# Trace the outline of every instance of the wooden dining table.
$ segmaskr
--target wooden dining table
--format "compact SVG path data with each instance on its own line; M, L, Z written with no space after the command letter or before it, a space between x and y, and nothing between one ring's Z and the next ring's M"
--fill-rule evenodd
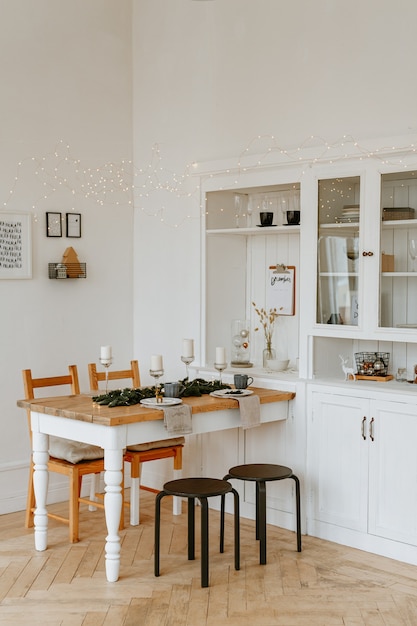
M94 403L91 393L17 401L17 406L31 411L31 421L34 470L34 486L36 502L34 529L35 549L42 552L48 548L48 521L46 505L48 484L49 435L56 436L102 447L104 451L105 514L107 529L105 552L106 577L110 583L119 579L121 543L119 533L119 524L122 506L123 451L127 446L164 439L173 437L164 427L164 411L142 405L108 407ZM239 404L235 398L222 398L205 395L198 397L183 398L183 402L192 408L192 434L199 434L241 427ZM252 391L260 397L260 424L288 419L288 402L296 396L291 392L251 387Z

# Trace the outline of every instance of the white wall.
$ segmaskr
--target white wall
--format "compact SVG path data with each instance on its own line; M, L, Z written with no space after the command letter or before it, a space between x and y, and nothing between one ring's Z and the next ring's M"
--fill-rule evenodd
M0 494L0 513L23 508L25 504L29 453L26 414L15 402L24 395L20 369L31 368L36 376L66 373L67 364L76 363L79 367L81 387L87 389L87 362L98 360L100 344L112 344L115 358L114 365L123 367L134 356L132 322L132 208L127 204L128 194L122 194L123 205L116 207L109 194L101 206L94 196L87 198L82 184L92 174L97 181L105 163L132 159L131 92L131 1L125 0L2 0L0 4L0 83L3 89L0 104L0 210L30 212L33 216L33 278L29 280L0 280ZM81 239L47 238L45 234L45 211L69 212L73 209L82 215L82 235ZM66 246L74 246L80 260L87 263L87 279L61 281L48 279L47 263L61 259ZM52 194L56 166L66 179ZM63 481L52 485L53 498L65 497L67 488L59 489ZM64 158L69 155L81 162L74 165Z
M112 343L117 367L133 356L140 358L144 381L151 353L163 352L167 378L185 373L180 360L181 338L200 336L200 198L194 187L197 181L182 176L191 162L237 157L257 135L274 135L278 145L297 148L312 134L331 142L348 133L363 140L417 132L415 108L417 86L409 67L416 56L415 29L417 6L414 0L377 0L341 2L330 0L215 0L211 2L177 0L2 0L0 28L0 77L2 88L0 103L0 209L30 211L35 203L33 279L26 281L0 281L0 388L0 513L19 507L25 498L28 445L24 412L16 407L16 399L22 396L20 370L26 366L43 375L77 361L86 387L85 363L97 358L101 343ZM52 153L61 138L86 168L129 158L133 141L136 174L133 285L132 294L132 216L129 208L114 206L107 197L102 207L84 196L74 173L68 187L42 201L43 186L29 166L32 158ZM72 244L87 265L88 279L62 283L46 279L46 264L61 254L69 241L45 238L44 215L47 210L66 212L73 207L83 215L83 237ZM11 201L8 196L16 174L16 163L25 162ZM133 30L133 101L131 90L131 26ZM151 151L155 143L160 148L161 163ZM171 185L171 193L158 189L158 182Z
M252 152L262 153L270 144L273 135L276 146L295 150L312 136L318 137L311 143L336 142L345 135L370 141L390 136L416 135L417 127L416 111L417 85L409 69L417 51L417 43L414 33L417 16L417 5L414 0L378 0L339 2L332 0L217 0L209 2L186 0L138 0L133 2L133 99L135 164L149 173L152 145L159 145L161 160L156 166L159 180L172 171L180 177L193 162L227 159L236 162L250 143ZM199 337L200 327L199 299L200 295L200 197L192 190L197 181L188 179L189 198L157 189L155 173L152 182L147 181L147 198L136 197L135 226L135 274L134 303L135 349L140 350L146 363L154 351L164 353L168 378L184 374L180 361L181 337ZM178 227L172 226L183 218L184 222ZM268 137L257 142L258 135Z

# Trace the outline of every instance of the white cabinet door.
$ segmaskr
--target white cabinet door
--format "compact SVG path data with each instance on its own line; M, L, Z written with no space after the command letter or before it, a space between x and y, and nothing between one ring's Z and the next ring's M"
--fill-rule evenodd
M417 546L417 456L416 452L417 438L417 405L393 402L372 401L371 412L373 420L371 434L374 438L369 441L370 462L369 467L369 533Z
M368 474L367 462L368 458L367 431L366 424L369 404L368 400L330 393L319 393L313 393L312 404L312 426L311 430L309 470L312 488L313 508L314 518L318 521L366 532L367 526Z

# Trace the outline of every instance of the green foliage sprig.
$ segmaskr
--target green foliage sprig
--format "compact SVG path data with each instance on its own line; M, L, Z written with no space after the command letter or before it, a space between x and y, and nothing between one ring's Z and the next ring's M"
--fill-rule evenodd
M143 399L155 397L156 393L156 386L152 386L134 389L130 388L112 390L105 394L93 396L92 400L99 405L107 405L108 407L123 406L129 406L137 404ZM189 381L188 378L178 381L185 387L180 395L182 397L201 396L205 394L209 394L213 391L224 389L229 389L230 385L223 384L219 380L209 381L199 378Z

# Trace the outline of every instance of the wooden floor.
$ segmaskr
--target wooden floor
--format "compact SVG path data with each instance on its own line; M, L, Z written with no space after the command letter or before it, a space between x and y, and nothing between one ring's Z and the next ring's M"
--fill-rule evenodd
M254 522L242 519L241 570L237 572L233 568L232 518L228 515L226 553L218 554L218 512L210 511L210 588L202 589L200 585L200 561L186 561L186 513L173 518L169 498L163 500L161 575L158 579L153 576L153 516L154 494L141 491L142 522L139 527L127 527L122 532L121 578L117 583L107 583L104 572L103 543L105 528L102 510L92 513L83 508L81 515L81 542L72 545L67 542L67 528L50 520L49 549L43 553L34 551L33 533L23 528L23 512L0 516L0 624L28 626L172 626L177 625L200 626L364 626L415 626L417 622L417 568L310 537L303 537L303 552L297 554L295 533L268 526L268 564L259 566L258 546L254 536ZM57 511L62 505L53 505Z

